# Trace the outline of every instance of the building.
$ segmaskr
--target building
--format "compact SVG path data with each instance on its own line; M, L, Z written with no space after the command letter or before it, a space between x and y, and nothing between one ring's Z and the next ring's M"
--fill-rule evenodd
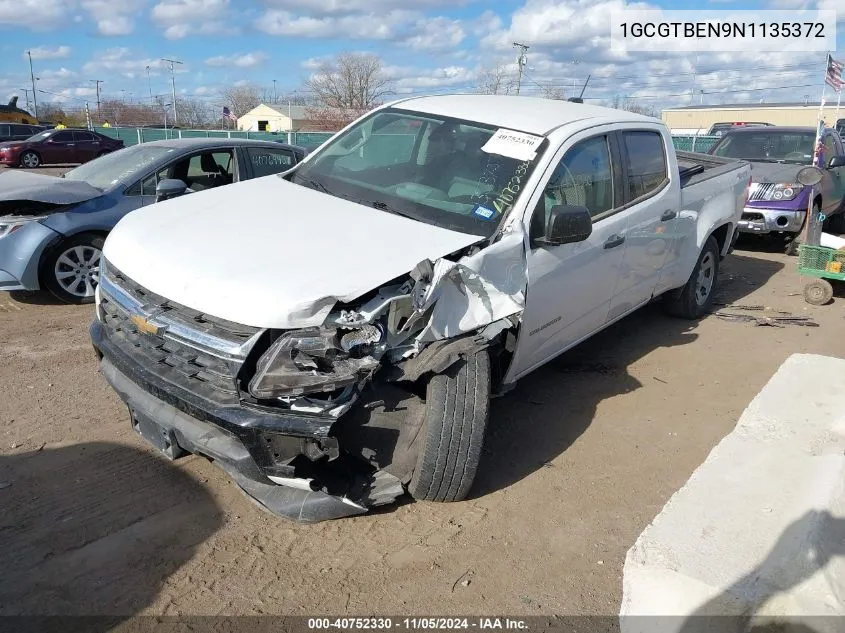
M261 131L278 132L299 131L307 126L306 106L289 105L285 103L273 103L267 104L263 103L237 118L237 129L245 131Z
M8 105L0 105L0 122L9 123L38 124L37 118L25 110L17 107L18 96L13 96L8 103Z
M676 133L706 133L713 124L725 122L758 122L776 125L803 126L813 127L817 124L819 111L819 102L782 102L778 103L703 105L693 105L675 108L670 108L662 110L662 120ZM836 102L832 104L828 102L824 109L824 119L828 127L835 127L838 118L845 124L845 103L837 116Z

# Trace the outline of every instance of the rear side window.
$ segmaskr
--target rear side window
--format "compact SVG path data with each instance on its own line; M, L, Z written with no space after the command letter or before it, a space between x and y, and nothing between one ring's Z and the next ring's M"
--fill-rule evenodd
M7 123L6 125L0 124L0 136L9 136L10 134L10 127Z
M651 194L663 186L668 179L666 160L662 137L658 132L645 131L623 132L623 141L627 157L627 168L628 172L626 186L627 199L631 200Z
M75 141L79 142L84 141L92 141L96 140L93 134L89 132L73 132Z
M255 177L260 177L279 173L285 171L293 166L295 162L293 155L290 151L282 149L248 147L246 151L253 169Z

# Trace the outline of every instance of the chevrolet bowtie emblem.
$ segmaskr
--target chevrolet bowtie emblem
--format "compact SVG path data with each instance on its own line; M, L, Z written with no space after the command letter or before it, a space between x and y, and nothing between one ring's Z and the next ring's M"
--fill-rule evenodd
M147 334L156 335L164 328L155 325L148 320L142 314L133 314L129 318L137 328L139 332Z

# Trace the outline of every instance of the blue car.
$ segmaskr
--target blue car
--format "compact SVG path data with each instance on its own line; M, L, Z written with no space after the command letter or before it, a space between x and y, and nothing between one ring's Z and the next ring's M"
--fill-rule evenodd
M61 300L70 303L92 303L99 278L99 262L105 237L123 216L136 209L175 196L194 193L244 180L285 172L302 160L307 152L303 148L267 141L221 138L200 138L150 142L126 148L94 160L59 177L9 170L0 170L0 291L47 289Z

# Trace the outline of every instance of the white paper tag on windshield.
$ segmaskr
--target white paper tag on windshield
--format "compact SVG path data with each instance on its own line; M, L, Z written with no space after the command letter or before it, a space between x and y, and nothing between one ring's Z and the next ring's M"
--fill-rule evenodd
M532 160L536 155L536 151L543 139L541 137L506 129L498 129L490 138L481 149L488 153L493 153L505 156L519 160Z

